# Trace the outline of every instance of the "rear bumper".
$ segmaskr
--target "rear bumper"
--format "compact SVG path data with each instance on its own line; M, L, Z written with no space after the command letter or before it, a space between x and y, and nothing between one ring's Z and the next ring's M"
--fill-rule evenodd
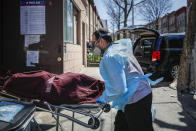
M166 66L163 64L155 63L150 66L150 67L152 71L153 72L157 72L166 73L168 70L168 66Z
M167 72L168 68L167 70L167 66L163 65L165 64L155 63L155 62L149 65L145 64L140 64L142 68L143 71L146 72L153 72L151 73L159 72L163 72L163 73Z

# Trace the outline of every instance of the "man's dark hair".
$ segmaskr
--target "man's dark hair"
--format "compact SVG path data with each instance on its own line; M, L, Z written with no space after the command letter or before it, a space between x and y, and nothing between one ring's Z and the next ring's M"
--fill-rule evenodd
M108 35L108 31L104 29L102 29L102 28L97 30L92 34L95 35L96 39L96 40L100 40L102 37L107 43L111 43L112 41L112 39L110 35Z

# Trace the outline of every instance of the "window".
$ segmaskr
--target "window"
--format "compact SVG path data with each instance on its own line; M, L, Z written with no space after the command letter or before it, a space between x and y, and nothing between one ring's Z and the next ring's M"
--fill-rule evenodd
M79 30L80 32L79 27L79 13L77 9L76 8L72 9L74 10L73 19L73 24L74 32L73 31L74 35L73 39L74 37L74 42L72 43L76 44L80 44L79 39Z
M138 54L136 53L140 52L143 52L142 46L142 42L139 40L137 40L134 46L134 53Z
M86 35L87 41L89 38L89 27L87 23L86 25Z
M152 51L152 47L154 40L155 39L150 39L148 40L144 40L143 43L144 53L151 53Z
M89 7L87 6L85 7L86 13L86 14L89 18Z
M73 43L73 5L71 1L72 0L64 0L64 42Z
M163 37L161 42L160 43L160 49L161 51L165 50L166 46L166 41L165 37Z
M183 48L183 39L170 39L169 42L169 48Z

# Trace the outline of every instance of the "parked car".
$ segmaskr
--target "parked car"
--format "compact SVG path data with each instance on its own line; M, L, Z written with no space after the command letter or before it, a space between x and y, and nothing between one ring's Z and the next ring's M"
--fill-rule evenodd
M127 32L136 34L140 36L133 45L133 50L134 54L141 66L144 72L156 72L161 73L168 76L169 79L171 80L177 77L178 71L179 69L180 57L182 53L183 46L183 42L185 37L185 33L170 33L162 34L160 35L157 31L150 29L149 29L142 27L136 28L132 27L128 27L117 31L120 33L125 33Z

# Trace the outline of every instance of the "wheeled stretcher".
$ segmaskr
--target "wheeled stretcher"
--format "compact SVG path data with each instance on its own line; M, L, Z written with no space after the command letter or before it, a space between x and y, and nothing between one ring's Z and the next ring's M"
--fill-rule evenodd
M98 119L103 112L109 112L110 108L109 104L95 104L95 100L101 95L105 88L103 82L83 74L67 73L59 75L50 73L45 71L36 71L32 72L18 73L12 75L7 78L2 79L1 83L3 83L0 89L0 93L3 97L15 99L11 101L11 105L15 103L19 105L26 106L26 103L24 105L24 101L29 103L27 105L31 105L32 109L29 112L40 111L50 112L56 121L56 131L59 127L63 130L61 125L59 121L59 117L63 117L68 119L75 123L76 123L88 128L97 129L100 123L99 119ZM84 122L74 117L77 114L85 116L89 118L88 122ZM33 114L35 113L30 113L29 121L35 121ZM10 126L9 124L10 129L15 127L20 128L23 122L19 122L21 123L14 126ZM15 117L12 118L14 119L7 122L8 123L13 123L10 125L14 125L15 121ZM69 115L63 112L66 111L72 112L72 116ZM24 112L22 108L18 113ZM28 120L18 119L16 114L16 119L26 121ZM10 100L0 100L2 101L6 101L10 102ZM23 108L28 112L27 110L31 108ZM0 128L0 130L5 130L3 129ZM1 115L0 118L1 121Z
M0 100L0 131L9 130L13 130L30 131L32 127L32 123L30 126L30 123L34 122L34 127L32 128L38 128L35 130L42 130L39 125L36 121L34 117L34 112L37 111L42 111L46 112L51 113L53 117L56 121L56 131L58 131L59 126L60 127L62 131L63 129L59 121L59 117L67 118L69 120L82 126L93 129L97 129L99 127L100 123L99 117L100 117L103 112L107 112L106 113L110 111L110 105L108 104L94 104L96 103L89 104L91 103L85 104L70 104L54 105L47 102L42 101L38 100L31 100L30 102L28 98L27 100L28 102L25 101L25 98L21 98L11 95L10 94L3 91L0 92L0 93L2 97L7 97L5 98L1 98ZM1 112L2 107L1 103L4 102L9 102L12 104L22 105L24 108L14 116L12 120L8 121L4 121L1 117L1 116L3 112ZM75 114L79 114L85 116L89 118L88 122L85 122L74 117ZM68 111L73 113L72 117L68 115L62 111ZM6 124L4 123L8 124L5 126L1 126ZM73 131L73 126L72 129Z

